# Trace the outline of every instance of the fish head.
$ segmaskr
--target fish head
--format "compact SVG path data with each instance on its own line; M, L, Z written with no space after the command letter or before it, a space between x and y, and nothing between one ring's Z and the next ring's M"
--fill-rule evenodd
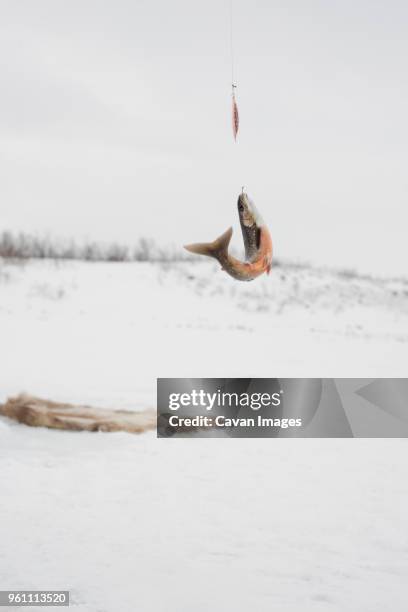
M263 224L263 220L250 197L244 192L239 195L237 204L238 208L238 212L240 220L241 226L247 228L254 228L259 227Z

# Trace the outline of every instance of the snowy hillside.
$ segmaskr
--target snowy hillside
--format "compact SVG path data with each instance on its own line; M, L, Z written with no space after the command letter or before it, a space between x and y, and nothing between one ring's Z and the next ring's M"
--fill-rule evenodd
M269 275L248 283L238 283L221 271L215 262L160 264L138 263L98 263L35 261L26 265L0 265L0 333L3 353L7 358L0 387L0 400L23 391L53 399L122 408L155 408L155 381L157 376L273 376L366 376L405 376L408 348L408 280L383 280L305 267L279 266Z
M382 612L389 609L400 612L407 609L408 542L405 531L408 508L407 449L404 440L158 440L153 432L144 435L79 433L34 429L0 418L0 464L2 503L0 507L0 582L3 588L44 589L71 589L72 609L81 612L246 612L251 609L260 612ZM24 265L5 265L0 268L0 332L2 352L0 400L23 391L51 398L111 407L154 408L156 376L309 376L404 376L408 341L408 282L384 281L298 267L277 267L271 276L249 284L237 284L211 264L102 264L35 262Z

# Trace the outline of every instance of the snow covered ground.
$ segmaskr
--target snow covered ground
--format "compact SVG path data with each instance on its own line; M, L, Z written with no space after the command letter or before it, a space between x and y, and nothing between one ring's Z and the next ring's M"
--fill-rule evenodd
M73 608L79 612L150 612L265 611L402 612L407 609L408 535L406 520L408 513L407 447L404 440L158 440L152 433L141 435L76 433L27 428L0 418L0 583L2 589L71 589ZM156 376L406 376L408 341L408 281L403 279L384 280L295 266L278 266L270 276L248 284L233 282L210 262L191 264L101 264L34 262L23 265L0 265L0 319L1 359L0 401L23 391L49 398L119 408L154 408Z
M0 387L0 400L23 391L59 400L86 402L99 406L155 408L155 381L158 376L221 376L293 377L298 376L352 376L356 377L405 376L408 345L408 280L375 280L354 275L347 271L342 273L292 266L280 266L270 274L250 283L238 283L219 270L219 265L210 261L201 263L158 264L138 263L111 264L34 262L23 265L0 267L0 338L6 362Z
M2 501L0 505L0 581L3 588L71 589L74 610L82 612L148 612L269 611L310 612L332 610L336 612L405 612L408 602L406 579L408 568L407 512L408 508L407 451L405 440L170 440L156 439L153 434L95 434L37 430L4 422L0 422Z

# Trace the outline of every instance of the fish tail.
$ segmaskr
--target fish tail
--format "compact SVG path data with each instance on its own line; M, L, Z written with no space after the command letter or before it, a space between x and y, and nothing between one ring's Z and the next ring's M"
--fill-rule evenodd
M195 254L199 254L211 257L218 259L223 255L227 253L229 244L232 236L233 229L231 227L215 240L213 242L205 243L197 243L186 245L183 247L190 252Z

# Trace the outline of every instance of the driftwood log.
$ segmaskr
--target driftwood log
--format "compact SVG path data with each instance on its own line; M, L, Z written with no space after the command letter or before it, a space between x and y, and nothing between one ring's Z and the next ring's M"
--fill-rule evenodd
M141 433L156 428L156 414L152 411L137 412L122 410L113 410L97 409L89 406L75 405L55 402L23 394L13 398L9 398L5 404L0 406L0 414L30 426L79 431L96 431L111 432L124 431L132 433Z

